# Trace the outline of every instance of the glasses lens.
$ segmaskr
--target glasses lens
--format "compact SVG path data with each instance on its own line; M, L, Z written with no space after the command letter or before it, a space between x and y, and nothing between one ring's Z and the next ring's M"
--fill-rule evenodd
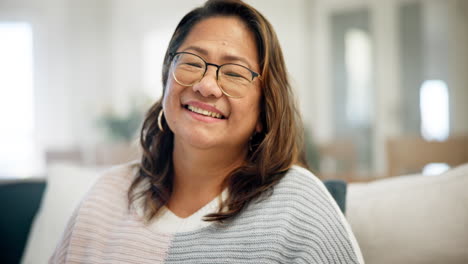
M244 96L252 81L252 73L246 68L242 66L233 64L227 64L222 66L219 70L218 83L227 94L234 97L240 97Z
M205 71L205 65L204 61L200 58L194 55L190 54L181 53L176 55L173 59L172 66L173 75L177 82L183 85L191 85L198 81L202 78Z

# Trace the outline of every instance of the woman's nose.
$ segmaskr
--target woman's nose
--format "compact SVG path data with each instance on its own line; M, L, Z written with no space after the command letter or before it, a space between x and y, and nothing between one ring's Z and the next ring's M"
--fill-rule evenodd
M218 85L216 75L217 68L215 67L208 67L208 68L205 74L201 80L197 83L192 86L192 87L195 92L199 92L201 94L205 97L208 97L213 96L217 98L222 96L223 93Z

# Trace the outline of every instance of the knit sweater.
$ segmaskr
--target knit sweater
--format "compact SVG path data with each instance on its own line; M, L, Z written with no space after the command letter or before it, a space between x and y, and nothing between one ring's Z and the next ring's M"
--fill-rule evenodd
M90 191L75 211L68 224L62 239L51 258L49 263L221 263L363 263L361 252L347 223L336 204L321 182L308 171L296 166L290 169L269 195L251 203L236 217L224 224L211 223L194 230L178 232L156 229L142 219L135 206L128 206L127 191L135 175L129 165L115 168L104 174Z

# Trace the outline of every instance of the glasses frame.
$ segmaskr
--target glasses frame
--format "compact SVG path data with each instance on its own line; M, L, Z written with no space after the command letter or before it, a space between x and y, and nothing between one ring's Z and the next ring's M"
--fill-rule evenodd
M196 54L189 52L175 52L173 53L169 53L171 64L171 69L173 66L173 60L177 55L182 54L187 54L195 56L199 58L204 62L205 66L204 71L202 75L199 79L195 81L191 84L184 84L182 83L176 78L174 69L172 69L172 74L176 82L181 85L184 86L189 87L187 86L192 86L204 78L208 69L208 66L211 66L216 67L216 80L218 84L218 86L222 92L224 94L229 97L234 98L241 98L245 96L234 96L226 92L218 82L219 82L219 72L220 68L226 65L234 65L239 66L247 70L251 73L252 79L251 77L250 83L252 83L256 77L260 80L261 80L261 75L258 73L242 65L234 63L227 63L220 65L208 62L200 56Z

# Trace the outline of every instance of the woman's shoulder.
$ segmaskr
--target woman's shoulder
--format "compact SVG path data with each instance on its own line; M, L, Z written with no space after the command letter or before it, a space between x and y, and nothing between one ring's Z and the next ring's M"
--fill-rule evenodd
M124 187L128 188L128 186L134 179L136 174L139 167L139 161L133 161L124 164L113 166L102 171L100 176L95 185L95 186L107 185L111 184L115 187Z
M288 171L283 178L274 188L273 193L273 197L289 197L286 199L274 199L287 206L293 204L295 208L300 208L299 210L315 214L319 213L323 215L333 215L341 221L342 213L334 199L321 180L310 171L297 165L293 165Z
M315 236L318 240L327 241L331 244L338 243L342 251L333 253L340 255L346 259L345 263L363 263L362 255L353 233L347 221L331 195L326 188L322 181L311 172L304 168L296 165L291 167L280 182L276 185L268 202L272 208L276 208L275 214L269 217L288 219L288 227L290 230L297 229L303 234L307 233L308 239L302 242L307 245Z
M287 172L285 176L288 180L288 178L296 177L306 181L310 181L315 184L321 181L309 170L305 168L298 165L293 165Z
M288 191L297 195L304 196L311 196L317 195L332 199L331 196L327 197L328 192L322 181L315 176L312 172L307 169L297 165L293 165L287 172L276 188L276 189L280 188Z
M292 166L278 184L274 187L270 196L258 207L265 208L270 208L265 211L271 212L274 207L274 214L269 217L277 218L295 219L294 226L333 226L332 230L339 226L343 229L343 224L345 221L341 212L334 200L320 179L317 178L313 173L306 169L298 166Z
M139 162L131 162L111 167L102 171L97 181L84 198L82 202L82 206L90 206L88 205L98 206L104 204L111 203L115 205L120 204L122 208L128 204L127 192L135 177L138 167Z
M76 208L74 218L70 221L74 222L74 227L79 226L87 228L97 226L107 225L110 219L114 219L113 221L127 217L129 213L128 200L128 189L133 180L138 164L134 162L111 167L101 172L98 179L81 201L78 207Z

